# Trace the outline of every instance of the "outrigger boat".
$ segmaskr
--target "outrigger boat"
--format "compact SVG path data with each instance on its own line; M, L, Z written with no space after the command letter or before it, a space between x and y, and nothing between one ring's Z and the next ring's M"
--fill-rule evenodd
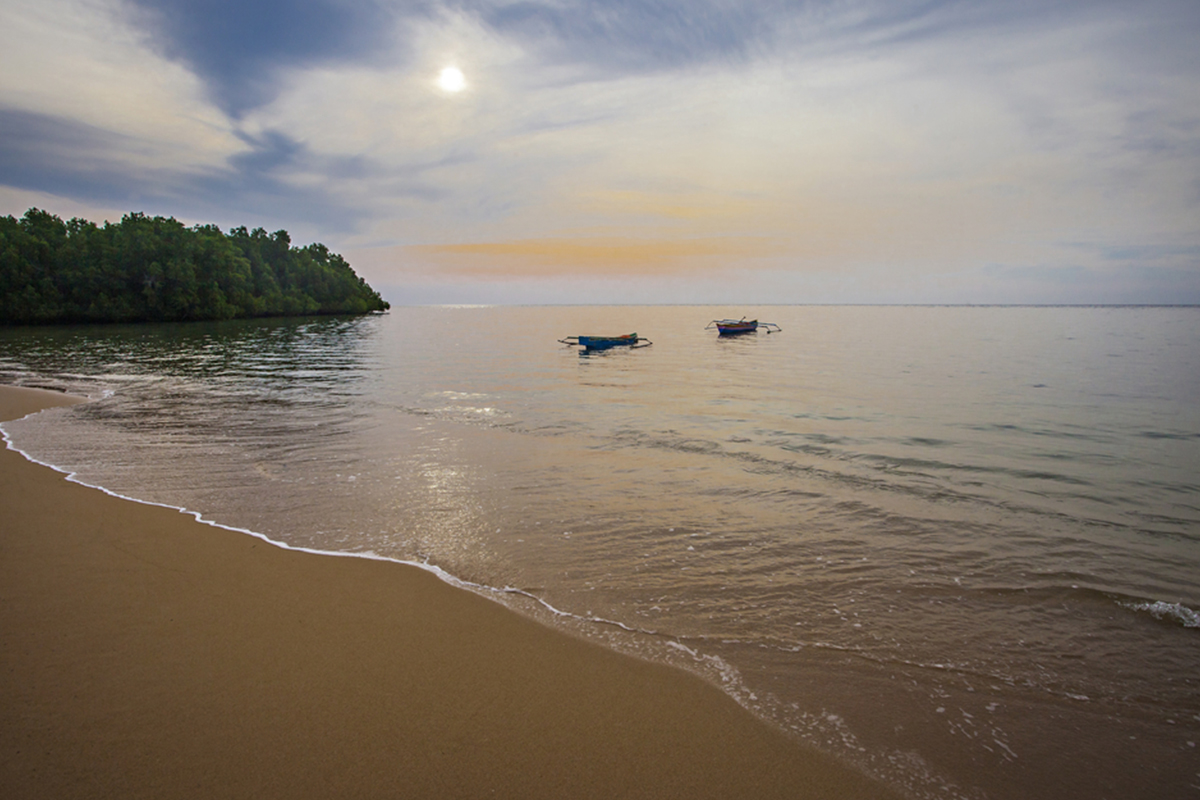
M757 320L747 320L743 317L739 320L728 319L714 320L707 326L706 330L716 327L720 335L734 335L755 332L760 328L764 329L769 333L781 331L780 327L773 323L761 323Z
M616 336L570 336L557 341L572 346L579 346L587 350L604 350L619 346L636 347L644 347L653 343L645 337L639 337L637 333Z

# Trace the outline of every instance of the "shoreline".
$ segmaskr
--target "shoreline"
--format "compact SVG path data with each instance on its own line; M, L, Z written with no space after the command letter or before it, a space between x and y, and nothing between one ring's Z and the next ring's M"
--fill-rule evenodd
M7 448L0 452L0 483L5 509L0 521L0 663L5 679L0 710L0 794L8 798L139 797L662 797L896 798L897 794L758 720L717 688L682 670L645 662L550 629L416 566L366 558L327 558L198 521L189 513L120 498L67 480L65 475ZM47 390L0 386L0 421L78 400Z

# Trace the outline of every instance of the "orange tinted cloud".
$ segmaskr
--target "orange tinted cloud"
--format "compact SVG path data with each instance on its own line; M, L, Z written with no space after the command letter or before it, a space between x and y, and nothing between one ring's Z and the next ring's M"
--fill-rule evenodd
M671 274L735 266L741 261L779 255L785 250L776 240L759 237L712 237L699 239L673 240L646 240L622 238L587 239L538 239L498 242L409 246L404 250L407 254L427 263L433 262L447 272L465 276L510 277L589 275Z

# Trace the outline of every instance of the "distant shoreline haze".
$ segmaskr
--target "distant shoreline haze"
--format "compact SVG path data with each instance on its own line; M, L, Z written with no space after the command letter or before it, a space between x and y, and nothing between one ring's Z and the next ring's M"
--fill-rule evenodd
M294 248L285 229L269 234L263 229L233 228L225 235L216 224L187 227L176 219L129 213L118 223L95 224L77 217L67 221L45 211L31 207L21 219L0 216L0 325L73 323L189 321L320 314L361 314L389 309L389 304L357 274L343 258L320 243Z

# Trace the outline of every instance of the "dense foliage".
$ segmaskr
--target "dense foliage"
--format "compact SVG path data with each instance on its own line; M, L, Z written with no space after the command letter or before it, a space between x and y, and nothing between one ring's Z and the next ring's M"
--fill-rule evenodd
M262 229L235 228L226 235L214 224L188 228L173 218L128 214L117 224L105 223L103 227L76 217L67 222L43 210L31 209L20 219L0 216L0 324L209 320L243 317L321 314L360 314L390 307L341 257L320 244L293 248L286 230L268 234Z

